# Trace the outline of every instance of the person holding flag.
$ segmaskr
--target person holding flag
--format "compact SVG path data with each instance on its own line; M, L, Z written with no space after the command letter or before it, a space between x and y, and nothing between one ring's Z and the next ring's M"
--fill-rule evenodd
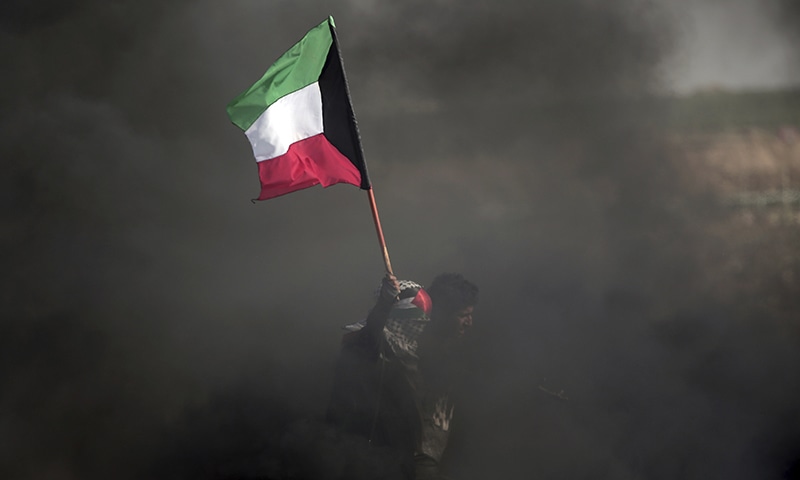
M341 354L336 367L335 378L327 418L344 433L363 437L383 458L396 459L406 479L429 480L446 479L441 468L441 461L448 443L454 411L455 389L466 373L464 341L471 331L474 308L478 300L478 288L459 274L443 274L436 277L427 290L415 282L398 280L391 274L383 279L377 300L366 320L346 327L349 332L343 338Z
M317 185L325 187L341 183L355 185L367 192L386 271L378 299L365 322L350 326L351 333L345 336L327 417L343 431L364 438L372 449L387 451L406 479L428 480L445 479L439 466L448 442L453 411L453 390L463 372L463 341L472 326L472 313L478 298L478 288L459 274L444 274L436 277L427 291L415 282L398 281L392 270L363 153L338 44L333 18L329 17L311 30L272 65L257 82L229 103L227 110L230 120L247 135L257 163L261 189L257 200L266 200Z

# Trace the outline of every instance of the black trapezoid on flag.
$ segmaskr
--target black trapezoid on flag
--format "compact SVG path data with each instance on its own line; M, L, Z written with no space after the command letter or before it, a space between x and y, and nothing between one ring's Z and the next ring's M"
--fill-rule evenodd
M333 42L329 51L319 79L319 83L322 99L323 127L324 134L328 141L353 163L361 175L361 188L366 190L371 187L366 165L361 146L360 137L350 98L349 91L333 25L330 25Z

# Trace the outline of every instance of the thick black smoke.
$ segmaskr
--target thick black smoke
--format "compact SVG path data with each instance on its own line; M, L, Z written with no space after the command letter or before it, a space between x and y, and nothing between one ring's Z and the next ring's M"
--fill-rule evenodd
M224 106L295 40L330 13L336 17L355 107L395 270L399 276L426 282L441 271L462 271L483 289L476 319L476 374L465 395L448 463L459 478L780 478L796 464L800 397L796 286L800 272L795 253L777 271L759 251L779 248L796 253L796 237L752 237L738 278L730 278L725 256L741 252L742 243L708 227L726 216L682 169L681 153L662 135L669 111L652 97L661 91L661 64L672 53L673 27L656 5L632 0L597 1L376 3L367 0L303 5L293 2L6 2L0 11L0 49L8 67L0 85L3 218L3 319L0 325L0 443L4 478L209 478L242 476L336 478L346 454L321 423L341 326L364 315L383 269L364 193L346 186L309 190L251 206L258 187L247 141L225 117ZM742 284L756 285L739 296Z

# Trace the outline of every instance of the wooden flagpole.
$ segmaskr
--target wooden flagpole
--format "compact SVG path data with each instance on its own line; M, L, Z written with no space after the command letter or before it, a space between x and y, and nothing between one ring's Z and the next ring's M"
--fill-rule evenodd
M355 117L350 96L349 87L346 76L333 18L329 16L329 24L331 31L333 44L342 74L343 87L346 95L347 102L346 106L353 126L352 132L354 145L357 147L353 153L357 156L356 162L362 175L362 183L360 188L367 190L370 206L375 227L383 257L385 267L387 273L393 275L393 271L379 217L372 187L369 179L358 129L358 124Z
M380 247L382 252L384 262L387 273L393 275L393 272L384 236L382 229L373 190L371 187L367 190L372 214Z

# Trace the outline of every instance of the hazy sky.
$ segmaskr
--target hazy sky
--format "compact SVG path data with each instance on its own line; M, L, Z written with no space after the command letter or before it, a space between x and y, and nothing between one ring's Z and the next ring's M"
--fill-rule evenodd
M780 87L800 84L800 69L797 64L800 53L799 39L787 18L790 12L780 8L782 2L774 0L656 0L656 4L665 9L672 17L675 30L676 46L675 57L665 63L668 80L677 90L681 91L718 86L732 88Z

